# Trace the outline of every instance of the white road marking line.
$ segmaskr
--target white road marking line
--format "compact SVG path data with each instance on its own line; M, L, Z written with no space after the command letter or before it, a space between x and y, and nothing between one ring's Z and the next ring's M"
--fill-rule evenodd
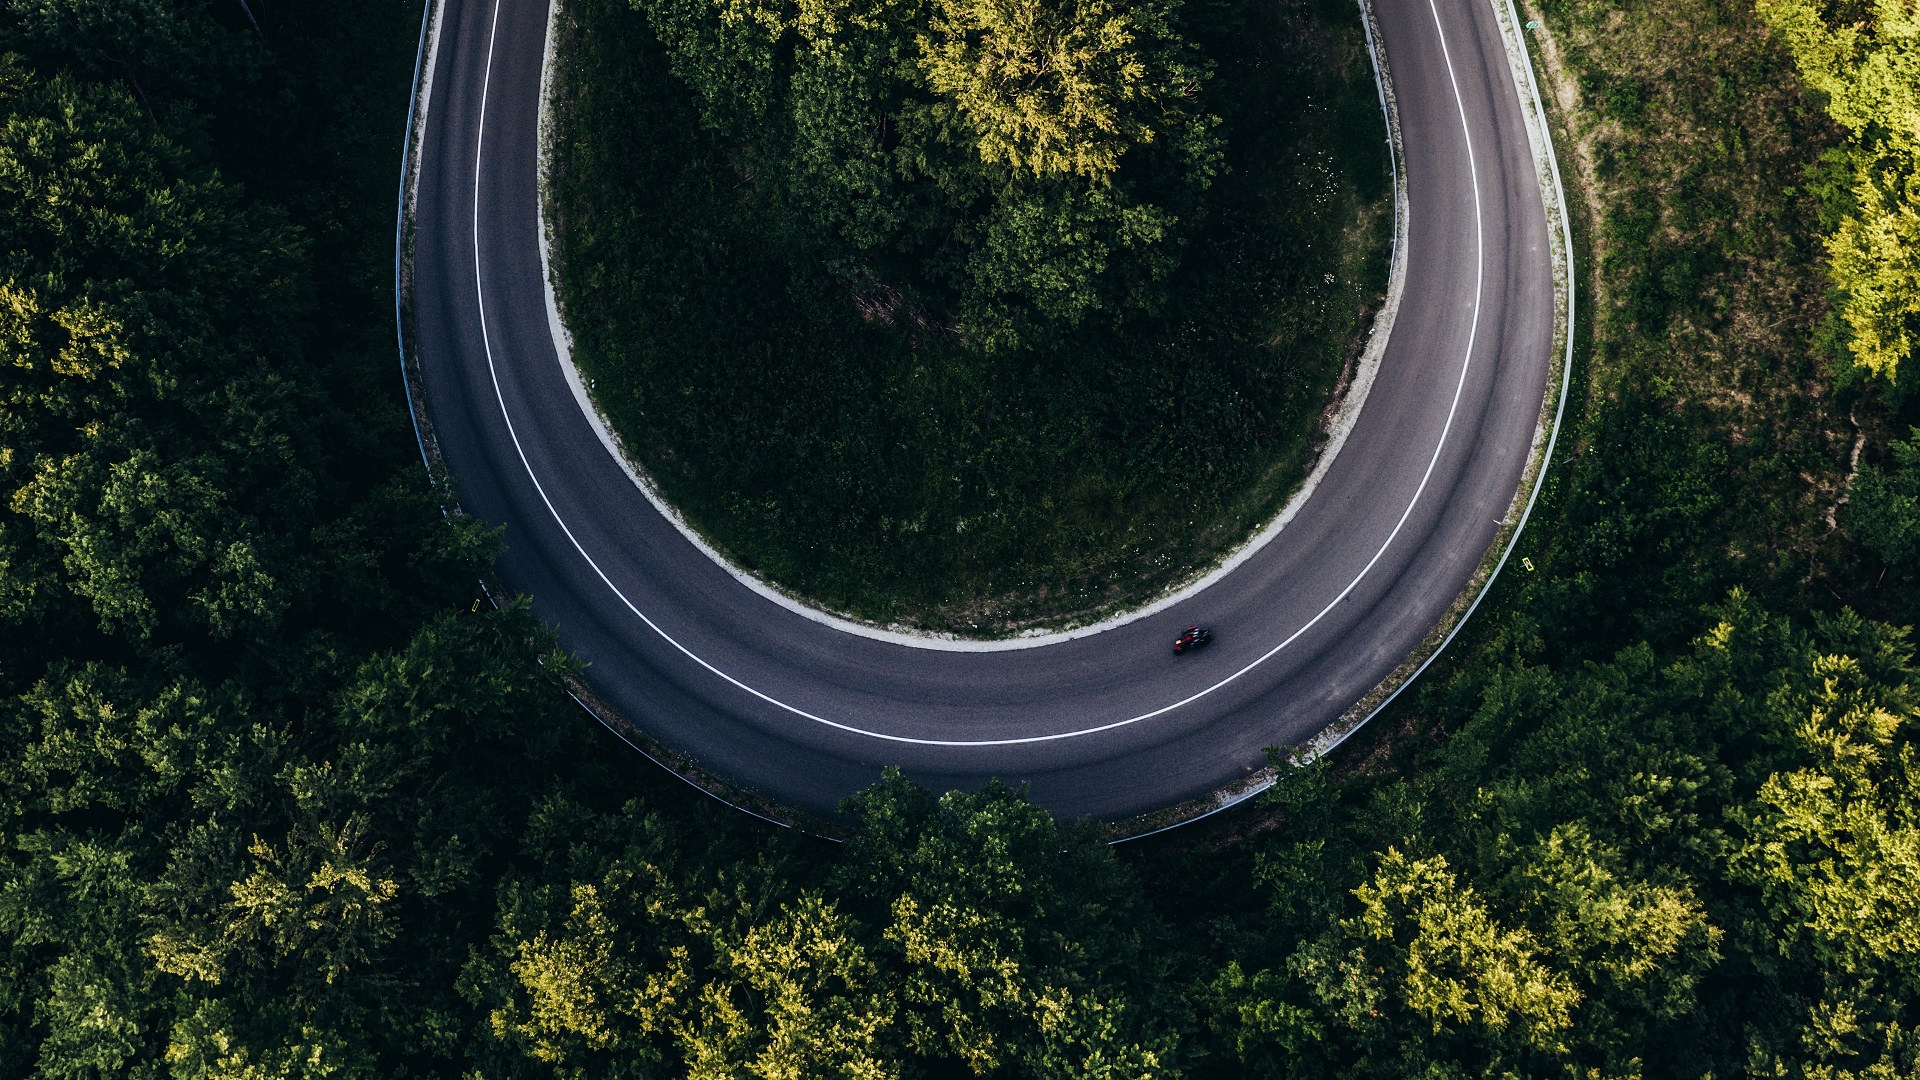
M1005 739L963 740L924 739L870 730L817 715L777 699L728 674L684 646L655 623L621 591L583 547L557 511L531 467L504 402L486 320L480 249L480 195L485 128L500 1L494 1L475 150L473 228L476 295L483 345L501 414L522 464L553 519L583 559L616 597L661 639L716 676L752 696L793 715L851 734L897 743L941 747L995 747L1051 742L1106 732L1162 716L1209 695L1246 675L1300 638L1354 591L1397 537L1422 496L1448 440L1470 368L1480 317L1484 278L1484 226L1481 197L1471 133L1449 48L1434 0L1429 1L1461 122L1473 189L1476 224L1476 293L1468 342L1445 425L1418 487L1389 536L1352 581L1311 619L1263 655L1210 686L1183 699L1142 714L1098 726L1044 735Z

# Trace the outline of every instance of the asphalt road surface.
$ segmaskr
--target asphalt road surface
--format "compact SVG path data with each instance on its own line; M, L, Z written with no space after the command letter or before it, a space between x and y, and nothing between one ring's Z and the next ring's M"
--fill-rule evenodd
M1551 368L1555 305L1548 225L1518 96L1489 0L1375 0L1384 54L1398 100L1408 192L1405 294L1376 379L1344 449L1296 517L1271 543L1217 583L1166 612L1087 636L1018 651L960 652L914 647L844 632L769 602L713 563L651 505L593 433L562 373L546 314L537 218L537 122L549 0L445 0L420 148L413 261L413 328L432 430L465 512L507 528L500 574L589 666L585 677L597 694L661 743L765 798L823 812L894 765L933 789L976 786L990 777L1030 784L1033 798L1065 817L1127 818L1208 794L1263 767L1265 748L1307 740L1388 676L1439 622L1488 552L1523 476ZM1170 641L1188 623L1210 624L1215 643L1191 656L1173 656Z

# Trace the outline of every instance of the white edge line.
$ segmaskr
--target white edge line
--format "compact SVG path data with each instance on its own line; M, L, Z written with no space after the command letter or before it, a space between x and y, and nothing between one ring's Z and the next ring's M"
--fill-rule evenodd
M746 588L796 615L849 634L909 647L943 651L983 653L1037 648L1094 635L1161 613L1211 588L1267 546L1295 517L1333 465L1365 405L1389 340L1405 287L1405 244L1408 205L1398 177L1397 145L1389 153L1394 176L1394 218L1388 286L1352 380L1328 428L1329 438L1308 476L1271 521L1202 576L1143 605L1105 619L1062 631L1034 630L1003 639L974 639L927 631L902 631L849 619L808 604L733 563L699 534L634 461L594 400L572 356L572 339L558 306L549 250L551 239L544 214L550 126L551 80L556 61L555 24L560 0L549 3L548 34L543 62L539 110L540 153L539 246L550 335L567 383L580 410L604 448L651 504L687 541ZM1386 93L1376 60L1374 77L1386 113ZM1394 143L1395 129L1389 115L1388 142ZM1371 50L1371 26L1366 29Z
M479 197L484 156L484 133L500 0L495 0L475 148L473 231L476 298L482 340L502 417L523 466L549 512L581 557L615 596L664 641L719 678L754 697L791 714L848 733L900 744L967 748L1035 744L1086 736L1128 726L1177 710L1241 678L1290 645L1345 600L1385 554L1417 506L1445 448L1470 368L1480 317L1484 279L1484 223L1471 133L1435 0L1429 2L1462 124L1473 190L1476 221L1476 296L1467 346L1447 417L1434 451L1412 498L1382 545L1347 586L1306 623L1266 653L1212 685L1175 702L1129 718L1087 728L1038 736L982 740L939 740L910 737L869 730L813 714L768 695L716 667L666 633L615 586L605 572L587 552L558 513L530 465L509 414L499 382L486 319L479 239Z
M1302 767L1329 753L1382 712L1446 650L1493 587L1519 541L1546 481L1570 392L1574 357L1576 293L1573 244L1562 179L1543 105L1513 0L1505 0L1507 18L1502 27L1510 50L1517 49L1523 63L1513 66L1523 71L1533 110L1527 117L1530 137L1536 151L1536 169L1543 161L1550 176L1562 235L1566 300L1565 348L1560 392L1535 484L1511 539L1481 591L1433 653L1365 717L1325 742L1311 742L1293 760ZM1267 791L1281 779L1280 771L1269 769L1266 775L1222 798L1205 812L1173 824L1108 842L1119 844L1150 837L1203 820ZM1497 15L1501 0L1493 0ZM1364 8L1369 0L1359 0Z
M1387 134L1390 166L1394 186L1396 218L1393 257L1397 272L1401 255L1403 233L1406 227L1406 196L1398 167L1400 150L1397 106L1389 89L1391 80L1385 66L1373 26L1374 18L1370 0L1358 0L1362 25ZM1268 767L1250 779L1231 785L1212 794L1213 805L1200 813L1170 824L1111 840L1109 846L1121 844L1154 836L1193 824L1241 804L1269 790L1278 781L1278 770ZM1398 296L1392 292L1397 280L1390 280L1390 302L1397 306Z
M1509 542L1484 586L1435 651L1367 716L1324 743L1310 742L1296 759L1302 766L1332 751L1386 709L1406 689L1447 649L1491 590L1524 534L1525 527L1545 486L1571 388L1575 346L1576 286L1573 243L1562 177L1524 35L1513 0L1504 0L1506 19L1501 22L1510 55L1510 68L1521 67L1533 110L1526 114L1530 138L1536 152L1536 169L1543 155L1552 179L1555 205L1562 232L1567 317L1560 394L1533 489ZM1511 53L1517 48L1521 64L1511 64ZM1492 0L1496 15L1500 15L1503 0ZM1269 779L1261 790L1275 782Z
M568 688L568 696L608 732L652 763L689 786L729 808L778 827L795 830L830 842L841 843L842 839L822 833L814 833L732 801L690 778L637 743L580 695ZM549 263L543 197L536 215L541 238L540 249L542 275L550 328L569 383L577 398L583 399L584 392L568 351L568 340L558 315ZM550 76L556 51L559 2L549 3L546 46L543 62L537 130L543 155L548 142ZM587 409L588 416L605 445L610 437L599 429L599 418Z
M417 50L406 132L403 137L402 167L395 234L395 272L394 281L396 331L404 394L421 458L431 474L432 465L427 446L427 438L414 405L405 342L403 299L404 230L418 190L419 174L413 159L418 147L417 134L423 136L443 20L443 0L427 0L423 7L421 38ZM677 779L727 807L782 828L792 829L838 844L841 838L805 830L737 803L704 786L649 752L570 688L565 691L579 707L616 738ZM482 581L481 588L494 608L502 606ZM550 17L549 34L554 30Z

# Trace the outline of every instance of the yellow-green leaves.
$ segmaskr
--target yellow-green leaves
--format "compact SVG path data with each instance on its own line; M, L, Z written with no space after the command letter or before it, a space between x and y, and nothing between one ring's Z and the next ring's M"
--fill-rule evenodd
M1076 839L1069 852L1046 814L1004 787L938 800L896 778L854 800L867 825L830 886L799 886L792 875L805 870L764 858L731 866L667 861L686 840L630 808L614 832L626 846L584 881L507 889L493 958L477 958L465 976L472 996L494 1001L490 1027L499 1043L571 1076L672 1075L704 1080L895 1080L919 1061L955 1062L973 1074L1154 1078L1174 1055L1164 1019L1142 1014L1126 969L1106 970L1101 957L1139 932L1102 874L1072 873L1090 856L1111 867L1105 852ZM1094 917L1103 939L1073 922Z
M1431 1022L1435 1035L1452 1026L1471 1025L1495 1031L1511 1030L1534 1044L1553 1044L1555 1035L1569 1027L1582 996L1567 977L1544 962L1538 940L1526 928L1509 928L1496 921L1472 886L1459 883L1442 855L1416 861L1389 847L1373 879L1354 890L1362 911L1341 925L1351 938L1394 945L1398 988L1407 1009Z
M0 363L20 370L48 372L67 378L94 378L128 358L117 319L99 305L83 298L58 311L45 311L36 289L13 280L0 282ZM15 408L40 403L17 392L7 395Z
M1901 363L1912 358L1920 341L1920 175L1910 154L1899 171L1863 175L1856 188L1857 212L1846 217L1828 241L1831 278L1843 294L1842 314L1851 335L1851 346L1856 362L1877 374L1893 379Z
M284 852L256 837L248 849L256 864L247 878L232 884L228 936L236 941L259 937L270 943L276 957L305 954L328 983L334 981L368 959L396 930L385 918L385 908L399 894L398 884L382 872L367 836L367 821L352 817L337 827L321 821L309 830L299 830Z
M648 956L622 940L617 918L608 911L595 884L574 884L563 933L555 936L542 929L530 940L517 943L517 957L508 967L527 994L527 1011L524 1018L500 1009L490 1019L497 1034L511 1033L525 1039L531 1056L550 1063L564 1062L572 1039L596 1050L621 1049L618 1031L624 1022L646 1035L662 1030L690 979L685 947L666 949L659 968L647 967Z
M1768 704L1799 760L1765 778L1745 822L1748 836L1731 863L1737 878L1757 888L1778 935L1774 945L1783 961L1815 964L1824 975L1805 1011L1791 1068L1778 1059L1764 1063L1771 1074L1843 1079L1907 1075L1920 1048L1901 1021L1920 971L1920 759L1911 736L1917 711L1909 676L1912 656L1903 633L1848 615L1833 621L1850 652L1818 655L1806 684L1777 694Z
M1180 36L1172 2L1144 0L628 0L646 14L676 77L691 91L702 128L721 137L741 191L740 206L767 231L794 241L855 295L893 295L899 303L860 307L870 322L891 326L896 318L983 352L1014 351L1101 313L1153 312L1223 155L1215 118L1199 107L1206 66Z
M1892 379L1920 342L1920 10L1904 0L1876 0L1863 7L1871 16L1860 22L1835 23L1817 0L1757 0L1757 10L1792 50L1802 79L1825 96L1828 113L1849 129L1855 144L1854 204L1828 242L1831 278L1841 297L1840 313L1850 333L1854 360L1876 374Z
M697 1019L682 1029L690 1077L703 1080L748 1076L764 1080L807 1080L817 1077L843 1077L849 1080L891 1080L901 1074L901 1064L886 1037L896 1017L892 994L856 933L857 927L833 902L808 892L724 948L727 975L703 989Z
M1013 922L949 900L928 902L905 894L892 904L893 924L885 932L886 939L899 948L909 968L904 991L907 1000L922 1011L908 1020L912 1040L926 1051L951 1053L982 1074L1000 1066L1005 1049L995 1027L1008 1016L1049 1016L1052 1011L1039 1007L1042 1001L1059 994L1051 988L1034 985L1013 951L1021 948L1023 935Z
M1899 737L1918 715L1909 692L1879 685L1854 657L1829 655L1815 661L1816 688L1804 698L1781 703L1802 713L1792 735L1807 759L1804 766L1770 776L1760 789L1758 814L1737 864L1759 886L1788 926L1809 936L1814 948L1844 969L1857 971L1881 960L1920 967L1920 760L1911 741Z
M1912 148L1920 138L1920 12L1904 0L1874 0L1853 10L1870 11L1868 20L1836 25L1825 15L1829 8L1812 0L1756 0L1759 13L1792 50L1803 80L1828 97L1827 109L1834 118L1860 135L1877 126L1884 128L1884 137Z
M1150 9L1108 0L938 0L929 31L918 36L920 69L933 89L953 102L974 133L981 158L1035 178L1062 173L1102 182L1112 176L1129 147L1155 141L1155 115L1175 112L1183 94L1197 94L1199 77L1168 57L1170 35L1163 17Z

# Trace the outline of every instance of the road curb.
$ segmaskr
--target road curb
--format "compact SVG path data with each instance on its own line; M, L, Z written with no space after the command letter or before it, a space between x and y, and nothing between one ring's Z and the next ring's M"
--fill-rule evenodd
M397 350L405 400L420 456L436 489L441 487L437 452L434 448L422 381L408 340L412 271L413 214L418 192L418 161L426 118L441 18L442 0L430 0L424 5L402 152L402 167L399 179L394 244L394 314Z

